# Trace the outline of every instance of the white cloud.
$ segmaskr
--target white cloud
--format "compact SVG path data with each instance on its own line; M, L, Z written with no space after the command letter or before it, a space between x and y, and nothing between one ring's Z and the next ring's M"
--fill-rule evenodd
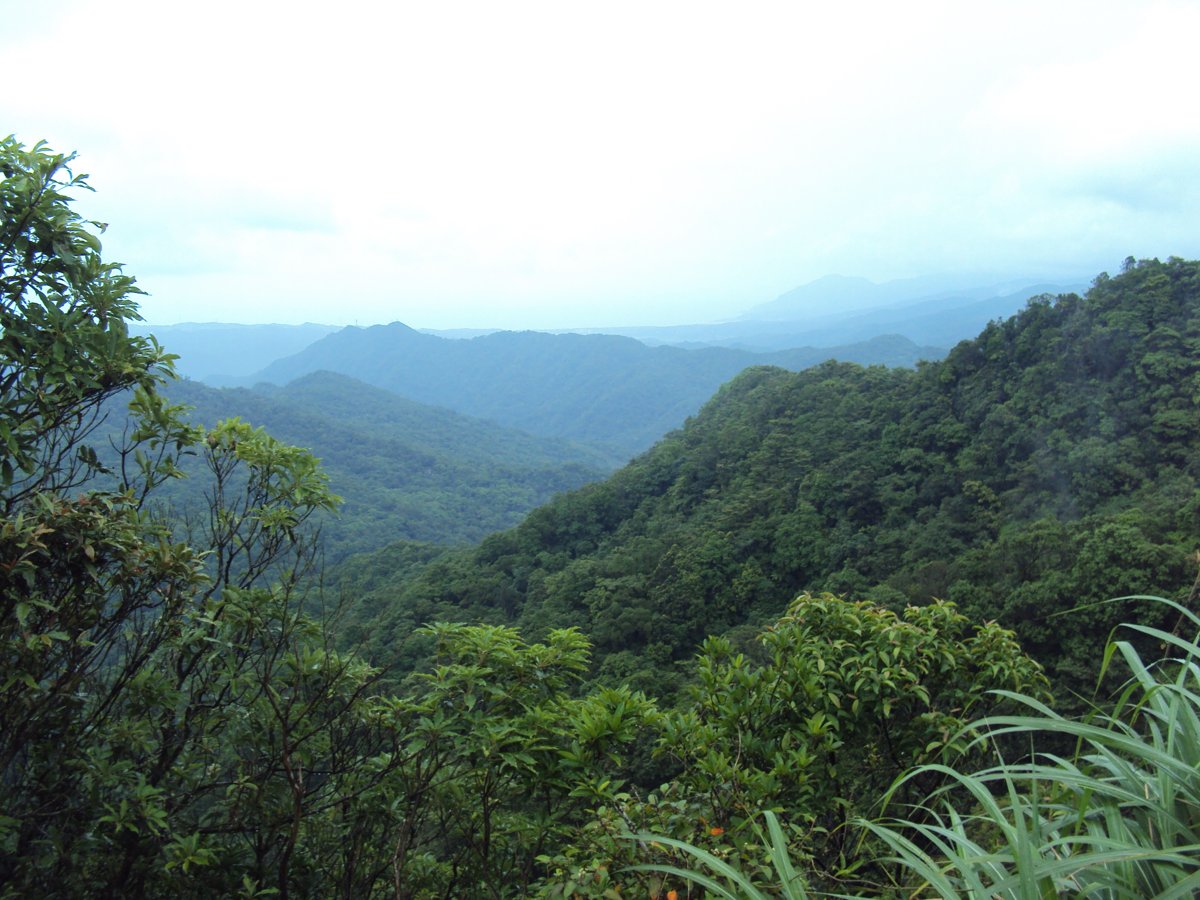
M1196 208L1169 199L1195 196L1197 121L1186 110L1199 63L1189 44L1200 24L1196 5L1182 3L1076 2L795 4L484 2L295 4L266 0L216 0L199 6L132 0L80 0L30 9L0 40L7 71L37 73L0 99L0 112L20 136L78 150L100 193L87 200L89 212L114 222L106 244L155 295L144 306L150 318L356 319L363 322L411 317L415 325L485 324L518 327L727 317L830 270L886 278L946 269L1051 268L1087 272L1133 253L1200 254Z

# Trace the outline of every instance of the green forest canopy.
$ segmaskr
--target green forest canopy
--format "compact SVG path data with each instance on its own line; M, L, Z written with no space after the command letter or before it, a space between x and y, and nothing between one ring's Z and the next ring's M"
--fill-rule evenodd
M175 381L164 389L172 402L189 406L187 417L198 424L237 416L264 428L277 438L306 448L319 458L333 488L343 501L336 515L321 515L324 552L330 562L400 540L446 545L473 544L492 532L515 525L531 510L561 492L602 478L614 468L605 456L589 448L558 439L539 437L408 400L342 375L318 371L280 388L263 384L254 389L214 389L193 381ZM201 479L187 479L173 493L182 508L202 508ZM114 430L123 419L111 416Z
M697 416L605 481L562 496L532 513L520 526L390 579L385 557L354 562L360 625L346 630L347 641L367 639L372 659L412 663L423 652L414 627L438 619L515 623L533 635L555 627L578 626L594 641L600 680L671 694L677 674L707 634L751 635L801 590L845 592L896 608L937 598L952 600L975 620L995 619L1016 632L1064 690L1090 691L1095 648L1123 618L1155 614L1127 606L1071 615L1070 610L1121 593L1156 592L1183 598L1193 578L1200 529L1197 399L1200 395L1200 265L1175 259L1132 263L1117 277L1100 276L1086 296L1037 297L1019 316L992 323L978 338L960 343L946 359L909 370L830 363L796 373L766 367L748 370L723 387Z

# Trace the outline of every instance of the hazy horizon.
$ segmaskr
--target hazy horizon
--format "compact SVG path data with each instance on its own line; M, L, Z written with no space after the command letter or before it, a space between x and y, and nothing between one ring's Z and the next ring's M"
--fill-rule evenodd
M623 330L683 328L689 326L715 326L760 323L767 326L774 320L753 318L752 313L760 307L768 307L792 295L811 289L817 289L830 280L857 281L860 276L845 276L835 273L796 286L780 295L724 318L708 322L684 321L647 323L610 322L523 328L493 327L485 322L444 327L426 325L419 319L391 319L363 322L315 321L293 322L269 321L206 320L154 321L144 318L143 326L197 327L231 325L310 325L365 328L383 325L402 324L418 331L435 333L472 332L488 333L506 330L530 330L554 332L584 331L593 332L608 328ZM819 321L823 319L885 311L890 307L903 307L912 299L921 299L937 293L931 289L897 293L899 297L880 301L868 297L834 310L811 307L795 321ZM1010 285L1008 279L992 274L983 274L974 279L954 278L952 282L964 288L968 285L977 288ZM942 277L936 276L875 282L861 279L874 288L897 288L908 283L925 282ZM1061 283L1064 287L1093 279L1098 273L1092 273L1086 280L1081 272L1078 279L1064 279ZM1015 279L1019 283L1032 285L1046 281L1033 275ZM954 293L954 289L947 289L945 293ZM1118 271L1120 267L1114 266L1111 271Z
M199 9L140 0L68 0L53 4L6 3L0 46L9 71L30 73L0 99L3 130L77 156L97 192L76 201L82 215L112 223L104 238L106 258L123 262L147 292L142 313L154 325L194 322L372 324L400 321L422 328L562 329L723 322L829 273L886 281L923 275L981 273L1072 281L1118 270L1124 257L1200 257L1200 122L1185 114L1200 76L1200 5L1183 2L870 3L818 10L794 3L746 3L733 10L684 3L380 5L354 0L333 7L217 0Z

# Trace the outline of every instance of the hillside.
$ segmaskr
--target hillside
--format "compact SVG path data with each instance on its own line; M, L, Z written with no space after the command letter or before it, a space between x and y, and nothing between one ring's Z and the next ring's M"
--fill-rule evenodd
M590 448L534 436L405 399L341 375L319 371L280 388L216 389L188 380L172 384L166 389L172 401L195 407L189 415L196 422L208 424L236 415L287 442L310 449L322 462L334 491L345 499L341 512L325 521L326 547L331 559L401 540L449 544L474 543L490 533L516 524L531 509L549 500L553 495L603 477L614 465L607 456Z
M908 370L829 363L797 374L776 368L752 368L721 389L697 416L609 479L559 498L531 514L520 526L432 564L418 575L388 581L385 564L377 567L364 601L387 612L368 626L377 658L415 658L412 628L431 619L514 621L535 635L550 627L579 624L596 644L600 677L659 691L670 688L670 662L690 659L703 636L769 620L801 589L847 592L895 606L940 597L958 602L971 618L997 618L1045 662L1061 688L1087 689L1094 648L1130 609L1113 607L1056 619L1081 604L1127 593L1185 594L1195 573L1191 554L1200 542L1200 434L1196 430L1200 367L1200 264L1174 260L1141 262L1115 278L1099 277L1087 295L1034 299L1024 311L956 347L947 359Z
M646 448L699 409L717 387L750 365L771 364L798 370L838 355L850 361L908 365L943 352L899 339L883 339L860 346L820 350L807 348L762 355L723 347L689 350L673 347L648 347L633 339L609 335L550 334L537 332L499 332L467 340L453 340L420 333L400 323L363 329L349 328L323 338L296 355L275 362L253 378L281 384L314 370L337 371L424 403L441 406L533 433L604 445L625 459Z

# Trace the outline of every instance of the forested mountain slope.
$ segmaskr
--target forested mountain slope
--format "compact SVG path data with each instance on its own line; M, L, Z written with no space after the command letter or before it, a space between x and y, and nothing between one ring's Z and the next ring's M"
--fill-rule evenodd
M1081 604L1126 593L1187 594L1200 541L1200 419L1200 264L1175 259L1137 263L1115 278L1101 275L1087 295L1034 299L1023 312L956 346L947 359L911 370L829 363L797 374L769 367L749 370L721 389L700 414L606 481L564 496L532 513L521 525L388 584L383 566L363 607L386 610L369 628L377 658L405 658L424 652L409 641L415 626L434 619L514 621L535 634L548 627L579 624L596 643L601 675L658 690L669 687L672 661L688 659L703 636L771 618L800 590L834 590L897 605L940 597L956 601L974 619L993 618L1014 629L1062 686L1084 689L1093 672L1094 650L1113 623L1138 612L1114 606L1056 618Z
M400 323L363 329L349 328L326 337L293 356L277 361L253 378L281 384L313 370L337 371L416 400L534 433L607 445L626 459L645 448L697 411L720 385L748 366L765 363L798 370L831 358L907 366L945 352L893 336L845 347L820 349L806 348L762 354L728 348L685 349L674 347L648 347L633 339L608 335L551 334L536 332L499 332L464 341L422 334Z
M322 462L334 491L346 500L338 514L325 519L326 548L330 558L376 548L396 539L449 544L474 542L495 531L514 525L530 510L558 493L604 477L613 468L611 459L597 450L559 440L539 437L408 400L341 375L319 371L281 388L216 389L191 381L175 382L165 389L172 401L195 407L188 417L201 424L236 416L265 429L275 437L311 450Z

